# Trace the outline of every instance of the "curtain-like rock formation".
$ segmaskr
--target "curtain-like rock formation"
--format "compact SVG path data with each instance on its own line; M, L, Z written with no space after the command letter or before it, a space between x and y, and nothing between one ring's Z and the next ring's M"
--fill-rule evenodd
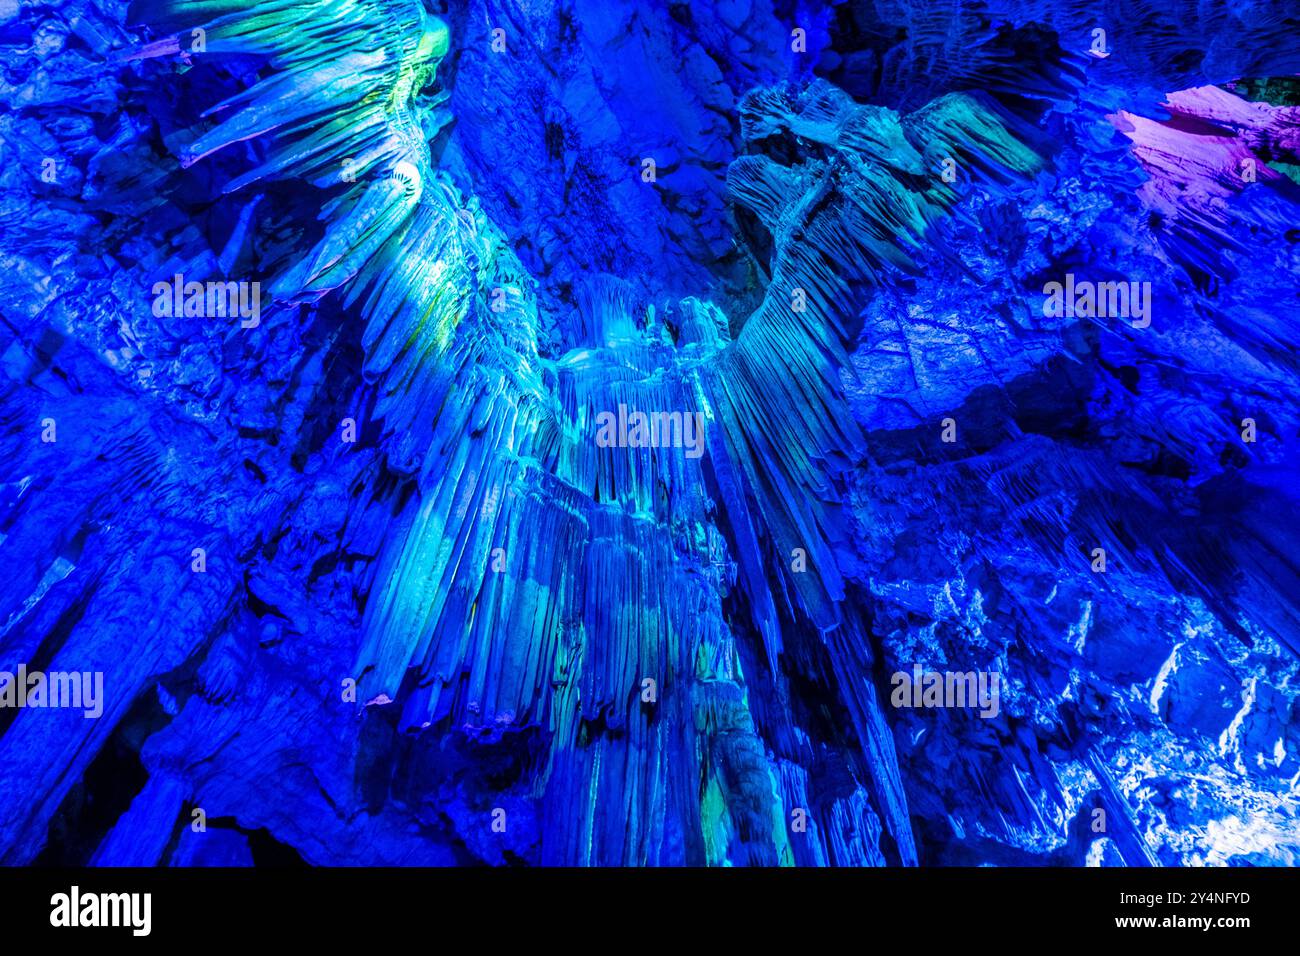
M907 3L453 4L437 11L417 0L75 1L2 12L4 170L0 518L0 671L102 677L102 711L11 703L0 710L0 859L8 863L770 865L1293 863L1299 845L1296 703L1300 570L1296 563L1297 322L1297 26L1283 10L1253 11L1240 46L1202 11L1177 38L1142 4L938 8ZM897 688L932 672L971 676L961 703Z

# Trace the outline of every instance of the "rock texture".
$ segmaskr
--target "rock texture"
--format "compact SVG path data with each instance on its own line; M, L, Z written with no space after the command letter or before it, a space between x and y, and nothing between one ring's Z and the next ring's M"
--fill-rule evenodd
M110 865L381 864L686 865L1295 865L1300 849L1298 430L1300 266L1300 24L1283 3L1207 13L1201 4L806 2L425 4L411 0L69 0L64 5L0 4L0 283L0 671L102 675L102 709L0 707L0 861ZM894 676L914 670L997 675L995 708L900 706ZM1049 306L1051 285L1124 284L1124 309ZM186 296L189 281L240 290L242 312ZM629 415L662 413L651 440Z

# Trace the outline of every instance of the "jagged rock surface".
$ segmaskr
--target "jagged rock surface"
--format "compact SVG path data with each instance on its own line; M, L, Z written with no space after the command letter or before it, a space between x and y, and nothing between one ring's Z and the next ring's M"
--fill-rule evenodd
M1299 26L1280 3L1241 15L1114 5L836 4L457 4L437 14L406 0L157 3L1 6L0 407L0 670L102 671L105 710L0 709L0 861L114 865L343 864L1295 864L1299 850L1297 470L1298 113ZM999 714L892 708L888 675L913 667L1000 674ZM1042 289L1064 274L1151 282L1153 322L1045 315ZM259 323L155 313L150 289L174 276L258 281L266 295ZM602 447L597 416L620 406L701 416L701 449ZM1090 55L1089 18L1111 27L1112 55Z

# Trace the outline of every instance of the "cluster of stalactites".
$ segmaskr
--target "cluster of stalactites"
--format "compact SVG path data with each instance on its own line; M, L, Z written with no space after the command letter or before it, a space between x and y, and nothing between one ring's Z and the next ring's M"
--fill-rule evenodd
M911 114L856 104L847 94L819 80L805 86L784 86L750 92L740 104L742 131L756 151L735 160L727 175L733 200L754 214L773 237L771 280L762 304L718 363L708 391L749 494L758 500L763 522L783 559L800 548L818 567L817 575L781 575L781 585L821 630L837 627L844 587L833 555L843 535L839 484L842 473L861 458L861 439L848 408L842 378L859 329L860 310L884 270L914 270L914 251L935 238L935 225L951 214L960 195L945 170L960 169L961 177L1026 175L1040 168L1041 161L988 106L968 95L950 94ZM790 166L761 154L765 140L792 135L804 159ZM755 603L771 654L780 649L765 599ZM753 569L751 591L763 590Z
M470 734L488 736L535 726L550 733L548 768L534 783L539 796L566 808L584 801L586 841L543 849L548 858L570 862L651 862L680 840L719 860L742 807L750 807L755 859L788 858L770 779L727 768L751 763L756 744L722 596L739 586L774 669L782 653L777 601L827 635L838 630L845 587L835 557L848 532L841 506L843 472L860 460L861 444L841 383L864 295L883 269L912 267L910 254L955 203L955 190L930 167L949 154L974 169L1028 172L1037 160L970 98L952 96L909 118L859 105L827 85L754 92L741 106L743 130L753 143L788 132L816 156L789 167L755 154L736 160L727 179L732 193L774 236L770 288L734 343L719 310L692 298L656 313L617 278L595 277L583 290L570 340L586 344L554 360L539 357L535 287L500 234L431 164L425 138L434 104L414 99L447 49L446 27L417 5L286 0L268 5L213 5L209 48L264 55L273 69L218 109L229 116L188 145L186 163L244 139L263 144L261 165L228 184L232 192L264 180L296 178L325 189L323 237L271 286L280 301L300 301L339 289L365 320L366 377L376 390L389 469L414 479L414 492L393 519L368 600L357 665L362 703L398 701L404 727L446 720ZM865 746L888 772L878 710L866 687L854 709ZM670 758L716 747L705 808L696 789L704 771L668 773ZM897 840L905 844L906 807L893 786L879 798ZM797 549L815 573L798 573L786 560ZM845 673L868 670L868 662L844 659ZM687 831L674 837L664 808Z

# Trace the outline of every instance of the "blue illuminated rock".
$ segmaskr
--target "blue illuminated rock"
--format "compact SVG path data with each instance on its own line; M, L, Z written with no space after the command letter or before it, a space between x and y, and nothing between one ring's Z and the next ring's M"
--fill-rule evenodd
M4 863L534 865L1294 865L1300 852L1296 499L1299 89L1295 22L1258 10L1231 40L1223 18L1179 2L1184 30L1110 31L1103 56L1068 2L972 9L903 2L840 5L559 3L498 20L491 4L436 15L414 0L68 2L1 13L0 309L0 671L103 675L103 713L49 706L0 707L0 858ZM896 704L897 673L981 675L994 702Z

